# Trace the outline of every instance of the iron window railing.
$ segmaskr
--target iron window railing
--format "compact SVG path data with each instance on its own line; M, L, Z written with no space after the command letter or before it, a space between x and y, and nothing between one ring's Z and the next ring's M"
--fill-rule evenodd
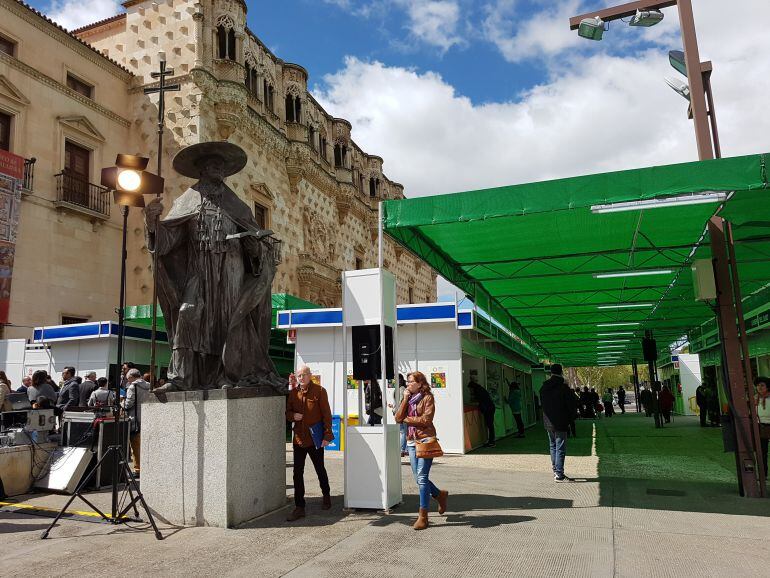
M57 201L75 205L109 218L110 212L110 204L109 189L89 182L81 176L79 176L65 170L55 176L57 181Z
M35 157L29 159L25 159L24 164L23 177L22 188L27 191L33 191L34 181L34 168L36 161Z

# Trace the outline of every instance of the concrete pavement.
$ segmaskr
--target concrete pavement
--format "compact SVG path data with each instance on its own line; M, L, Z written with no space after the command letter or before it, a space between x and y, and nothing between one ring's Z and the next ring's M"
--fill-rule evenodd
M309 517L291 525L284 521L288 508L231 531L212 528L164 528L165 541L157 542L151 532L76 519L65 520L45 542L37 538L50 519L4 506L0 512L0 572L5 576L39 575L44 576L105 574L110 560L120 560L120 570L135 575L308 576L550 576L566 574L578 576L767 576L769 572L770 500L747 500L737 497L729 454L721 454L718 430L701 430L693 418L677 418L671 427L655 431L645 417L627 413L607 420L578 422L578 439L571 440L567 471L579 479L573 484L553 483L544 432L538 427L527 432L527 439L505 439L496 448L464 456L447 456L435 461L431 478L451 492L447 516L431 513L431 528L420 533L410 529L417 506L416 488L408 465L403 465L404 503L389 516L374 512L352 513L342 511L342 457L328 452L327 463L335 500L330 512L321 512L319 492L312 467L306 469ZM25 504L53 507L67 499L62 496L27 496ZM291 466L287 465L287 494L291 496ZM108 495L96 495L99 505L108 503Z

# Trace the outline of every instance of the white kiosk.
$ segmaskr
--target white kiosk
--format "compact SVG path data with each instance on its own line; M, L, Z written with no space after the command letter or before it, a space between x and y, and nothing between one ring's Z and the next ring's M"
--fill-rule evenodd
M356 364L358 371L367 371L367 376L379 377L384 407L387 399L387 378L395 377L396 307L396 292L395 277L388 271L381 268L343 272L342 342L343 375L348 375L348 350L358 357ZM344 507L388 510L402 501L402 494L399 428L388 411L383 411L382 424L373 426L364 425L360 419L358 425L345 428L344 461L345 482ZM356 415L363 416L363 388L358 387ZM343 398L343 423L347 424L350 413L349 398L346 394ZM354 333L380 337L368 341L353 338ZM378 387L378 381L372 380L372 387Z

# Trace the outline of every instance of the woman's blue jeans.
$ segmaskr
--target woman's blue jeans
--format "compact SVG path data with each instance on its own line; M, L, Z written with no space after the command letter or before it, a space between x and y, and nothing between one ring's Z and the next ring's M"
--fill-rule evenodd
M406 423L403 422L399 424L400 428L400 442L401 452L403 453L407 452L407 435L408 427Z
M418 485L419 493L420 508L429 509L431 495L436 498L439 494L439 489L429 479L429 475L433 459L431 458L416 458L416 445L407 445L411 465L415 481Z

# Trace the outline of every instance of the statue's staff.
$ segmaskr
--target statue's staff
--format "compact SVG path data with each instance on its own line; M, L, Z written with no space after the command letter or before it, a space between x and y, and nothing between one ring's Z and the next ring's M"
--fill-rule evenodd
M180 91L180 84L166 84L166 78L174 75L174 69L166 66L166 56L164 51L158 52L160 72L151 72L151 77L159 79L159 86L144 88L144 94L159 93L157 132L158 136L157 167L157 175L162 177L163 141L165 106L165 91ZM152 273L153 277L152 290L152 312L150 371L150 386L151 390L155 388L157 382L156 367L157 304L157 252L152 252ZM160 217L158 214L154 219L156 228ZM161 196L159 191L156 198Z

